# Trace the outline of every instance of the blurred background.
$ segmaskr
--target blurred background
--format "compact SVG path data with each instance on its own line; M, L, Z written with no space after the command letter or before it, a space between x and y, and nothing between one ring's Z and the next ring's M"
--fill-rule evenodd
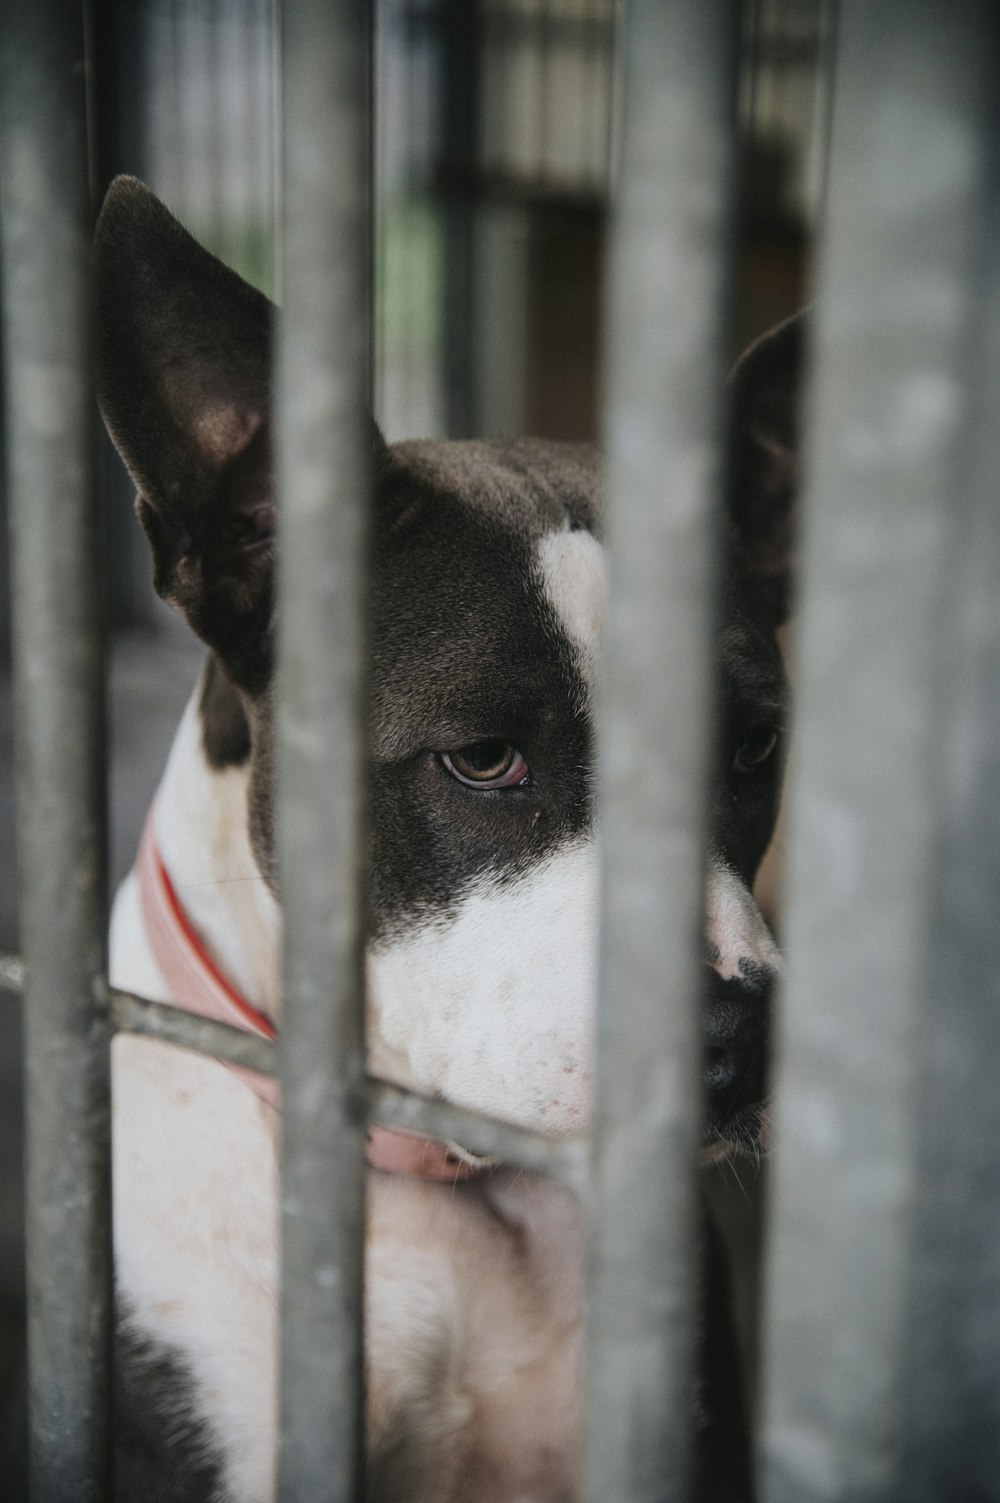
M374 0L373 407L388 439L526 434L600 440L602 290L609 203L615 180L616 0ZM142 177L200 241L271 297L281 297L278 0L92 0L88 7L95 207L115 173ZM745 36L739 82L742 163L732 353L807 301L825 163L832 0L743 0ZM110 670L112 878L125 875L176 724L201 662L198 644L152 594L145 542L132 513L133 488L106 444L107 546L112 653ZM21 1104L18 1003L0 992L0 1488L15 1499L18 1416L23 1379L23 1258L21 1246ZM9 597L5 506L0 485L0 948L17 949L17 893L9 667ZM746 1356L753 1373L757 1315L748 1296L758 1252L763 1175L755 1165L713 1170L713 1193L733 1248Z

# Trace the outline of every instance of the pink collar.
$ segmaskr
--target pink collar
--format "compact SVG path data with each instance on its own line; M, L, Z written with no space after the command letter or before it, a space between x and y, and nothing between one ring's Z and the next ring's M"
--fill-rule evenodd
M149 945L174 1005L199 1016L219 1021L271 1040L277 1037L276 1027L267 1016L249 1003L224 975L207 952L182 905L160 855L154 829L154 813L152 808L145 823L136 865L141 910ZM451 1184L480 1176L494 1166L494 1160L468 1157L458 1147L409 1130L375 1126L369 1129L366 1158L372 1168ZM272 1108L280 1109L280 1087L275 1079L233 1066L234 1071Z

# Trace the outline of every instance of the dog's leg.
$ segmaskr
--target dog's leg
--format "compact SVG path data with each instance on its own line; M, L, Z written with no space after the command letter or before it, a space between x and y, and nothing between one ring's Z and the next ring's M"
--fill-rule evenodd
M120 1316L116 1335L114 1404L115 1422L115 1503L216 1503L221 1495L221 1469L205 1427L190 1407L191 1380L180 1357L142 1341Z

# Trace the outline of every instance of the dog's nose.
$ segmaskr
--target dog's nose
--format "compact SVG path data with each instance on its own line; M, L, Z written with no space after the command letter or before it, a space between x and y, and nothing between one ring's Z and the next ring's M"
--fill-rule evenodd
M773 986L773 972L758 964L747 964L738 978L724 980L711 967L707 967L705 1026L705 1075L709 1138L728 1137L733 1126L764 1098L766 1091L771 990Z

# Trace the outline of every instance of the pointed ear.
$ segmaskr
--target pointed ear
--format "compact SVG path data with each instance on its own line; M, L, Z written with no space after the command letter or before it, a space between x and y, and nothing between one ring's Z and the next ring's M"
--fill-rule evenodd
M196 632L217 652L236 682L253 690L268 671L274 517L269 435L271 348L274 309L267 299L197 244L142 183L120 176L109 189L96 230L98 397L108 429L139 490L137 509L152 547L155 589L185 613Z
M800 401L808 327L806 311L786 321L751 345L738 362L731 379L728 501L736 568L749 589L754 607L775 628L787 617L790 607L800 451Z

